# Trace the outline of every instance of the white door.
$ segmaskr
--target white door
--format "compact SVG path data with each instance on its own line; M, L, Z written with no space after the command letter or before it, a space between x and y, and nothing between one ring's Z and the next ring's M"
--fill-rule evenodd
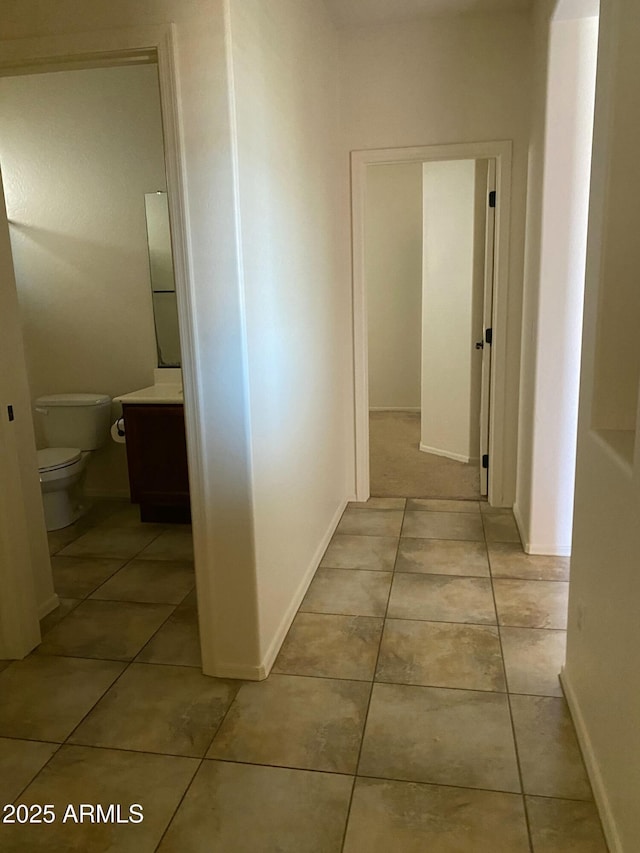
M2 180L0 175L0 523L0 659L25 657L40 641L36 587L36 577L51 573L37 469L37 461L23 343Z
M480 491L483 496L488 495L488 486L490 459L489 454L490 390L492 340L493 336L492 323L494 269L495 251L495 216L497 200L496 191L496 167L495 160L489 160L488 165L486 229L485 234L485 264L483 314L483 339L475 345L482 347L481 409L480 407Z

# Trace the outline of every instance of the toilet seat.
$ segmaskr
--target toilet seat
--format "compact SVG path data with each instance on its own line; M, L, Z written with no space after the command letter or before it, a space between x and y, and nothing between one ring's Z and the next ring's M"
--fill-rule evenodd
M50 472L69 467L81 459L81 451L77 448L45 448L37 452L38 469L41 474Z

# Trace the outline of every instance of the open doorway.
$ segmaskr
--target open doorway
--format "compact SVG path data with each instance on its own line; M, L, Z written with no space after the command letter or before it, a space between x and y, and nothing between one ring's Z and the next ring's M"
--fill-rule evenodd
M499 506L502 489L502 449L499 438L505 397L499 384L504 373L503 350L506 289L505 274L507 246L509 143L353 153L356 378L356 444L358 500L365 500L371 495L474 499L490 495Z
M487 494L491 339L491 310L493 287L495 184L495 161L470 159L421 163L377 164L367 167L365 238L365 269L368 310L370 477L372 495L474 499Z
M157 64L150 52L142 61L111 61L2 77L0 92L5 122L0 147L13 265L7 284L18 297L30 400L15 410L33 464L27 476L41 479L30 506L23 505L28 542L43 542L28 609L37 618L48 653L129 659L160 640L162 632L188 629L191 665L200 665L191 526L171 523L189 520L189 498L176 290L169 223L162 109ZM128 498L144 506L146 494L131 463L131 447L118 441L124 405L133 411L135 402L163 417L169 408L180 424L177 449L159 447L156 436L167 436L165 427L153 429L153 442L137 442L146 450L153 444L154 510L160 508L162 517L146 517ZM7 631L3 651L7 657L20 657L38 642L37 623L30 618L28 634L14 640ZM158 493L158 470L176 472L177 460L182 464L181 479L188 484L178 497ZM166 393L152 400L126 399L127 395L159 386ZM47 542L42 535L43 505L51 563L45 558ZM124 649L133 632L137 648ZM185 603L185 609L174 619L173 609ZM120 422L119 430L108 432L113 422ZM32 453L34 431L39 453ZM138 494L133 494L134 476L138 478Z
M178 319L169 222L159 82L155 62L4 77L0 81L0 103L5 120L0 137L0 156L37 445L37 463L51 560L54 595L38 601L44 652L126 655L142 652L141 641L150 642L170 614L167 607L180 605L195 588L191 531L190 516ZM196 614L193 606L182 623L192 635L189 645L198 652L192 663L200 663ZM129 649L120 644L132 634L131 620L144 629ZM140 391L158 387L164 394L149 401Z

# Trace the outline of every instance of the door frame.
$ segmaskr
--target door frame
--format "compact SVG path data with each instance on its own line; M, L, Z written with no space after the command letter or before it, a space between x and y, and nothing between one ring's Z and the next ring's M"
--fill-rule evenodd
M171 223L171 235L182 357L182 367L192 512L195 517L203 518L206 511L202 430L199 416L200 406L200 385L195 333L195 298L186 207L186 182L177 76L176 35L174 24L0 41L0 76L117 66L157 63L159 82L166 177ZM38 609L31 574L22 570L20 586L5 585L5 570L0 565L0 588L14 595L17 604L23 602L32 615L38 618ZM203 658L210 657L213 644L212 630L208 620L202 619L206 631L201 630ZM44 529L44 517L26 517L27 527ZM2 628L12 634L6 641L20 643L21 639L11 624ZM201 551L196 540L198 531L205 529L205 523L194 524L194 553Z
M489 450L491 469L489 481L488 500L491 505L500 506L504 503L506 462L504 437L506 404L506 325L508 301L509 234L511 197L512 142L508 140L395 148L357 150L351 152L351 190L353 263L352 274L354 363L355 465L356 501L366 501L370 495L368 357L368 325L365 268L365 212L367 167L372 165L471 159L475 160L494 159L496 164L495 254L492 319L491 388L491 405L489 413Z

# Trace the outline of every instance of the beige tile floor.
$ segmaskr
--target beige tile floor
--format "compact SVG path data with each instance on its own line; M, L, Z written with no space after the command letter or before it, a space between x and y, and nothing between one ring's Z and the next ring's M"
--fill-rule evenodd
M524 555L511 514L473 502L386 498L348 507L296 617L269 679L257 684L206 678L200 671L190 530L139 524L133 508L105 503L79 525L50 535L55 582L63 604L43 621L43 644L27 659L0 666L0 800L25 804L53 804L59 817L54 825L0 825L0 851L208 851L230 853L603 853L607 851L577 743L558 679L564 653L568 560ZM144 806L141 824L62 823L65 805L80 802Z

